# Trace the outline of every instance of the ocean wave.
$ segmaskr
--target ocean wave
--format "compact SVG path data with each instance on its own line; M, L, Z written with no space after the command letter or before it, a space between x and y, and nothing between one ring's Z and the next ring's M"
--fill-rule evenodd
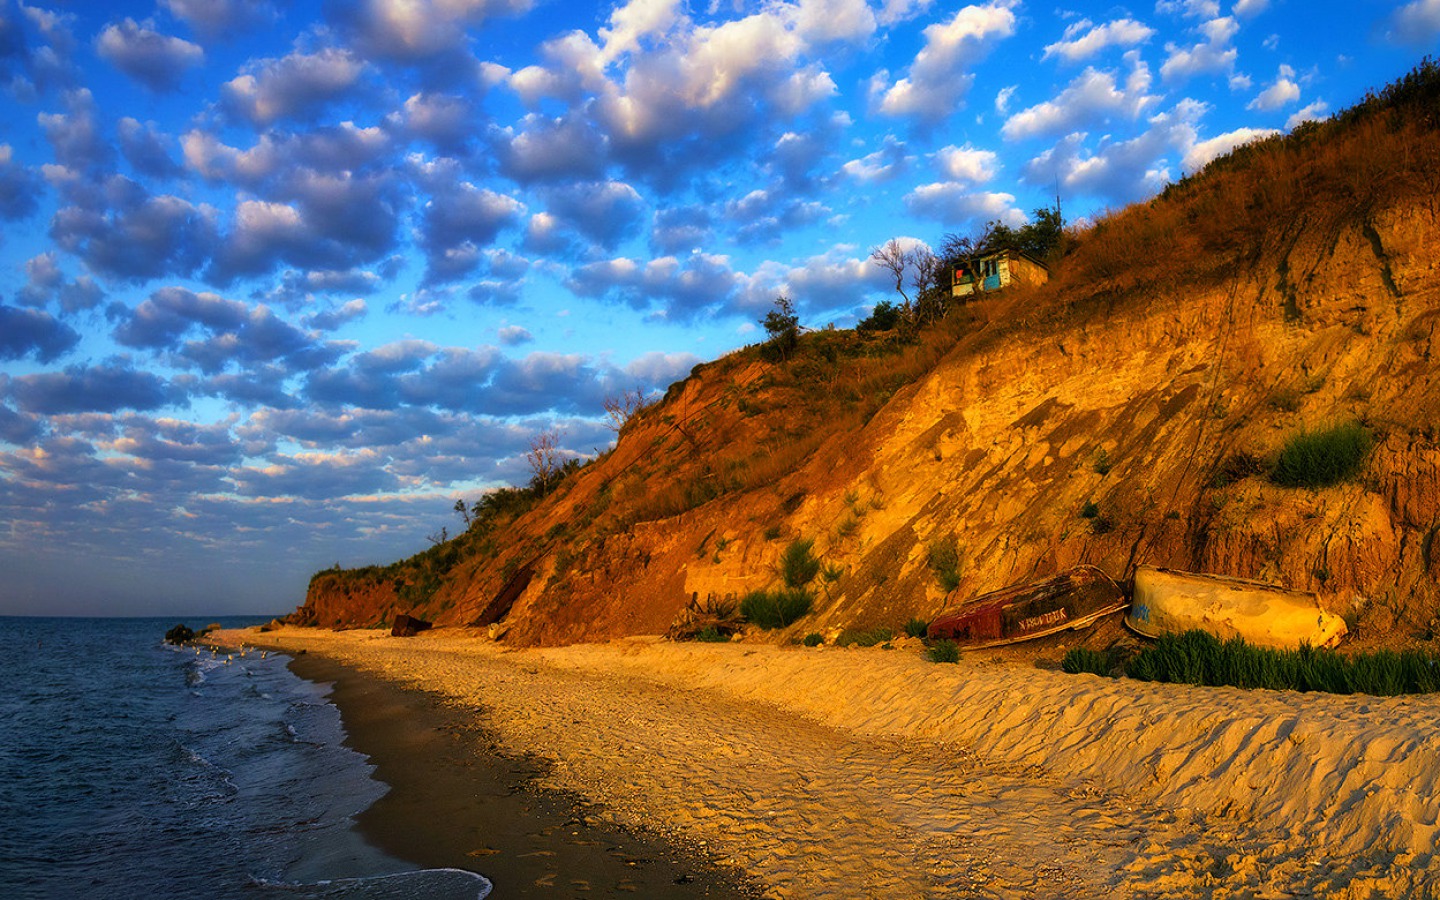
M409 900L416 897L424 897L428 900L482 900L490 895L493 884L483 876L466 870L451 868L436 868L391 874L327 880L306 884L275 882L256 879L253 886L262 894L300 898L304 900Z

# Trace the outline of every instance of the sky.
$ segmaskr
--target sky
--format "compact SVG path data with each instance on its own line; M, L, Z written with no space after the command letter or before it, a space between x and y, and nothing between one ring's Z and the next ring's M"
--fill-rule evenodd
M662 390L696 365L763 337L756 324L780 294L793 299L804 325L850 327L894 289L868 252L889 239L933 245L997 219L1016 226L1059 196L1066 219L1079 222L1151 195L1236 145L1345 108L1440 50L1440 0L1146 0L1131 4L997 0L966 5L935 0L640 0L618 5L531 0L157 0L97 3L0 1L0 614L113 615L284 613L299 604L314 570L402 559L459 522L453 503L531 476L523 455L537 433L556 430L567 453L589 457L613 441L602 411L606 396Z

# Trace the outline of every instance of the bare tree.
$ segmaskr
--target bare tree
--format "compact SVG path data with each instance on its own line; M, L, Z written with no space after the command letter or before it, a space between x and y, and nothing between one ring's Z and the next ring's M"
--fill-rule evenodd
M645 392L638 386L630 390L623 391L617 396L608 396L604 399L603 404L608 417L607 427L618 434L631 417L642 410L648 405L645 398Z
M885 244L872 249L869 257L872 262L889 271L895 280L895 288L904 300L905 306L909 308L911 301L904 288L906 270L910 265L913 258L911 253L903 248L898 240L893 238Z
M534 473L534 479L539 485L542 494L549 491L553 483L560 474L563 466L560 456L560 431L550 428L532 437L526 455L526 461Z
M453 509L462 519L467 528L472 524L472 510L468 508L464 499L461 498L456 500Z

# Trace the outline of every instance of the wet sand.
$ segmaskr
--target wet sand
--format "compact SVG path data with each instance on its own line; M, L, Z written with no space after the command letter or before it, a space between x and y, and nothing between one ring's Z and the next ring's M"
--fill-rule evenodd
M683 644L642 639L548 650L511 651L468 632L441 630L402 640L379 633L287 629L246 640L318 654L392 683L430 689L461 728L478 722L506 756L545 760L537 785L584 798L592 820L655 837L661 846L699 847L718 862L750 874L771 897L1356 897L1440 896L1440 862L1434 854L1440 808L1440 698L1389 699L1196 688L1067 675L980 656L937 667L910 651ZM442 825L419 800L417 828Z
M330 699L340 709L349 745L370 758L376 777L391 789L357 818L357 826L371 843L390 854L425 868L461 868L479 872L494 882L493 899L633 895L666 899L756 897L759 890L741 875L715 866L699 848L668 844L598 819L582 797L539 785L549 765L543 758L504 754L470 712L447 702L445 696L398 685L316 653L294 654L289 668L308 681L332 685Z

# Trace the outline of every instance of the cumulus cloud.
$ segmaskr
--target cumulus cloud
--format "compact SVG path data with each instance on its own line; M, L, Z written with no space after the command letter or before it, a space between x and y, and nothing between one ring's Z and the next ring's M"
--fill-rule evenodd
M90 91L82 88L67 92L64 98L67 109L66 113L40 113L36 119L51 145L56 163L78 172L107 169L113 158L113 151L109 142L101 133L94 98Z
M137 173L155 178L171 178L181 174L183 169L170 154L168 147L174 141L172 137L156 130L153 123L141 123L132 117L123 117L118 120L116 130L122 155Z
M886 182L904 174L913 158L908 152L907 145L890 134L885 136L881 148L865 156L846 162L841 169L844 174L858 181L877 184Z
M631 185L617 181L585 182L548 188L542 192L547 210L561 224L601 247L612 251L620 242L637 233L646 209L645 201Z
M1278 130L1243 127L1194 144L1185 154L1182 163L1187 171L1194 172L1204 168L1208 163L1242 145L1277 134Z
M740 282L727 257L696 252L683 259L675 257L662 257L643 262L625 256L587 264L569 270L564 284L568 289L581 296L619 299L638 309L651 309L662 318L678 321L688 321L700 316L729 310Z
M1395 43L1417 46L1431 45L1440 34L1440 0L1413 0L1397 8L1388 19L1387 38Z
M1117 116L1134 119L1159 100L1158 96L1150 94L1151 78L1148 67L1133 52L1126 55L1133 67L1123 87L1117 84L1116 73L1088 68L1074 80L1056 97L1016 113L1007 120L1000 130L1006 140L1019 140L1047 134L1060 134Z
M1151 195L1173 179L1168 160L1172 154L1183 154L1197 142L1197 123L1207 110L1204 105L1192 100L1183 100L1172 109L1151 118L1145 131L1130 140L1116 141L1105 136L1093 148L1087 145L1088 135L1074 132L1026 164L1023 173L1026 183L1048 186L1057 183L1068 196L1087 196L1101 198L1112 205L1122 205Z
M334 308L313 313L305 317L304 322L309 327L326 331L333 331L352 321L356 321L364 317L368 312L368 306L365 300L356 298Z
M1263 111L1272 111L1299 100L1301 93L1299 85L1293 80L1295 72L1292 67L1282 64L1279 68L1276 80L1247 105L1245 109Z
M711 241L715 218L708 207L700 205L668 206L656 210L650 237L651 245L662 254L673 254L698 249Z
M277 18L277 14L269 0L160 0L160 5L177 18L185 21L199 32L209 37L226 35L273 21Z
M968 144L963 147L947 146L938 151L934 156L940 170L949 180L976 183L988 182L994 178L999 167L998 155L992 151L977 149Z
M1237 0L1232 9L1233 14L1240 17L1249 18L1257 15L1263 12L1268 8L1269 0Z
M127 17L122 22L109 24L96 39L96 48L100 57L150 89L157 91L168 91L177 88L185 72L204 62L204 51L200 46L176 37L162 34Z
M97 210L73 205L59 209L51 221L50 235L59 247L81 258L90 269L106 277L136 282L168 275L192 276L205 262L215 245L217 210L206 205L197 205L173 195L148 196L141 193L119 210Z
M281 362L292 371L312 369L332 362L344 352L344 345L324 342L278 318L266 305L252 306L208 292L194 292L184 288L166 287L155 291L114 328L114 339L123 346L167 352L211 375L232 364L243 367ZM197 330L201 337L187 340Z
M42 310L19 308L0 303L0 360L17 360L29 357L43 363L48 363L65 354L79 343L80 335L73 329Z
M296 52L279 59L262 59L246 63L243 74L222 85L222 95L228 108L258 128L285 118L303 119L313 115L330 103L345 96L357 87L365 71L365 63L350 51L331 47L309 54Z
M534 0L359 0L353 3L336 3L329 6L328 12L339 27L350 34L357 48L367 56L414 63L438 56L449 57L466 45L467 29L495 16L514 15L530 11Z
M880 73L872 84L879 96L879 108L882 113L936 121L947 117L958 109L974 77L967 71L980 61L994 43L1013 34L1017 25L1012 0L997 0L988 4L967 6L958 11L949 21L928 26L924 31L925 45L917 55L905 76L888 84L888 73Z
M154 374L137 370L124 361L110 361L94 366L70 366L59 372L45 372L11 378L10 394L23 411L48 415L87 412L115 412L122 409L146 411L184 402L185 395Z
M14 159L12 146L0 143L0 218L12 220L28 217L38 208L38 199L42 186L40 179L26 167Z
M963 225L998 219L1010 225L1024 224L1024 212L1015 207L1016 196L1003 192L975 191L971 185L955 182L938 182L919 186L905 196L904 201L907 209L913 214L936 220L946 224Z
M1239 52L1229 44L1240 28L1232 17L1213 18L1199 26L1198 30L1205 40L1187 47L1166 43L1167 58L1161 67L1161 78L1167 82L1178 82L1200 74L1220 74L1232 72Z
M428 141L444 154L463 154L478 130L480 114L469 97L450 93L427 91L413 94L407 98L400 110L387 117L387 124L393 129L400 129L410 136Z
M593 123L576 114L553 118L532 114L522 119L518 131L510 128L494 129L489 138L503 174L522 183L568 180L594 180L604 174L608 154L608 140Z
M1287 120L1285 126L1286 131L1292 130L1304 122L1322 120L1328 111L1328 104L1323 100L1318 100L1294 112Z
M518 346L522 344L533 342L534 338L532 334L522 326L514 325L506 325L497 329L497 335L500 342L503 346Z
M502 231L518 224L525 211L524 205L514 198L458 179L458 173L449 173L432 188L431 197L423 209L421 243L427 262L425 281L431 285L454 281L475 270L483 258L483 252Z
M1098 26L1086 18L1067 26L1061 41L1045 46L1044 57L1057 56L1070 63L1087 59L1112 46L1132 46L1148 41L1155 33L1154 29L1130 18L1122 18Z

